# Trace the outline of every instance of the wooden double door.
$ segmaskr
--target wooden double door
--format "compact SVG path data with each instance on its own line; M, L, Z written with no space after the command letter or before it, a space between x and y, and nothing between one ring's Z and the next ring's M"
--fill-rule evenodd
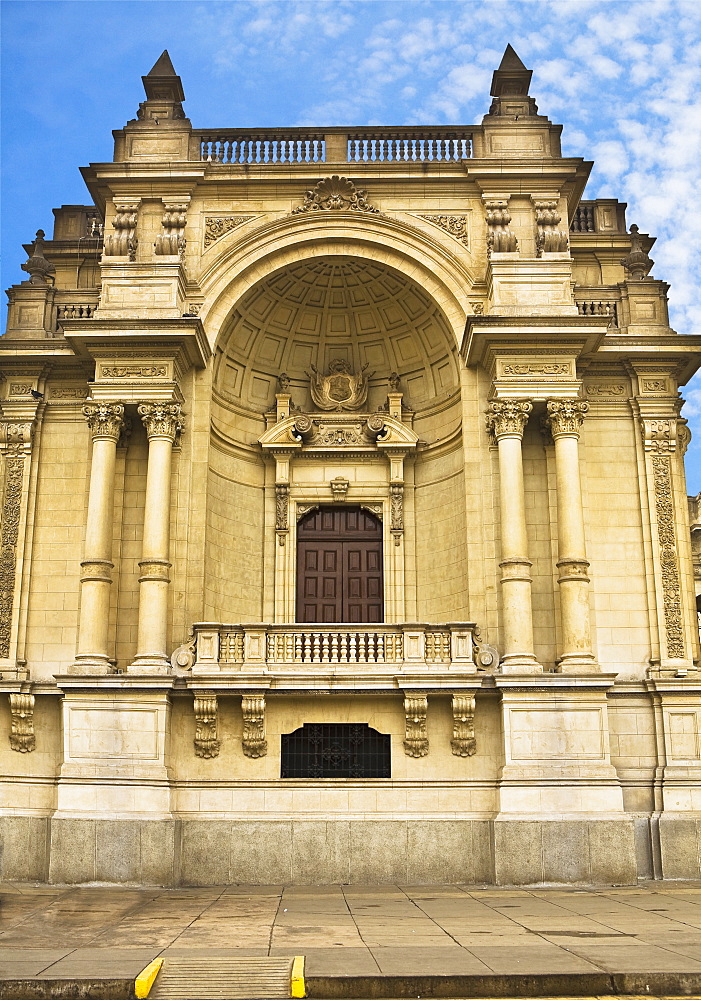
M320 623L375 623L384 621L383 592L382 524L376 517L358 506L325 506L309 513L299 522L297 539L297 622Z

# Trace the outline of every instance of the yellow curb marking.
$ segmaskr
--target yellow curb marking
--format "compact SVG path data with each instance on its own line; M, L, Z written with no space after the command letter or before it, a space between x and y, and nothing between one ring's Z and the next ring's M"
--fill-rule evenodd
M296 956L293 960L291 975L291 992L290 994L292 998L304 998L306 994L304 976L304 965L305 961L304 956Z
M135 996L141 1000L147 998L164 961L164 958L156 958L135 978Z

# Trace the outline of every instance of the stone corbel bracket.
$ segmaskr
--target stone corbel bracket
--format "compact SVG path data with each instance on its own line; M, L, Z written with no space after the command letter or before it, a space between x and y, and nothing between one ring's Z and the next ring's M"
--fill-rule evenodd
M194 741L195 753L198 757L210 759L219 755L221 742L218 738L218 711L217 696L214 691L202 690L196 692L194 698L194 712L196 724L196 729Z
M186 195L178 197L163 199L164 209L164 214L162 218L162 226L163 232L155 238L154 251L156 256L179 256L182 261L185 254L186 242L184 233L187 219L187 213L191 197Z
M482 194L487 230L487 252L490 257L494 254L503 253L516 253L519 249L517 237L510 227L511 215L508 206L510 194Z
M558 198L556 194L549 195L548 194L531 195L531 200L534 207L536 230L536 257L542 257L544 253L567 253L569 249L569 235L567 231L558 228L562 217L558 207Z
M132 262L136 261L137 240L136 235L139 207L142 199L131 197L116 197L113 199L115 214L111 224L116 232L106 234L104 238L104 256L126 257Z
M265 713L266 703L264 694L255 694L253 695L243 695L242 700L243 730L242 737L242 751L248 758L259 758L265 756L268 750L267 741L265 737Z
M426 756L429 750L429 743L427 733L427 693L419 691L405 692L404 699L404 708L406 724L406 734L403 743L404 751L407 756L416 758Z
M33 694L27 693L13 693L9 694L11 718L11 730L9 738L10 748L15 751L22 753L30 752L36 749L36 740L34 728L34 710L35 698Z
M475 754L477 747L474 729L475 698L474 694L453 694L452 699L453 725L453 736L451 740L451 747L453 755L463 757L471 756Z

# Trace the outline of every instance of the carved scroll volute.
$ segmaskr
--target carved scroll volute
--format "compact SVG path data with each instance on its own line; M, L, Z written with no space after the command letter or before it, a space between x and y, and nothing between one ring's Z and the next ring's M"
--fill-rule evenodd
M194 710L196 725L196 730L194 742L195 752L198 757L205 758L212 758L219 755L221 742L218 738L218 709L216 692L210 691L198 691L194 698Z
M245 755L252 758L258 758L266 755L268 749L265 737L265 696L261 694L255 695L243 695L242 700L243 730L242 739L242 748Z
M423 692L413 692L404 696L404 707L406 723L406 735L403 743L405 754L415 758L426 756L429 750L429 744L427 734L427 695Z
M27 693L9 693L11 716L11 730L9 740L11 749L21 753L31 752L36 749L36 741L34 729L34 709L35 699L34 695Z
M454 694L452 698L453 724L453 736L451 740L451 747L453 755L464 757L475 755L476 750L476 741L474 729L475 698L474 694Z

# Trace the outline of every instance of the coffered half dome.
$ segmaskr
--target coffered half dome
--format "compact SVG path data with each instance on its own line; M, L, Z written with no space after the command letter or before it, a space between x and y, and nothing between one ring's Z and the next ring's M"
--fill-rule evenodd
M273 404L279 373L287 373L291 391L301 406L311 408L308 373L313 365L324 372L333 361L344 360L357 373L365 366L371 375L368 405L371 409L385 399L388 376L394 371L400 376L407 404L420 411L453 394L458 386L457 353L448 323L436 302L410 277L382 263L349 256L323 256L304 260L272 273L249 290L231 312L219 339L220 347L216 361L215 392L259 413Z

